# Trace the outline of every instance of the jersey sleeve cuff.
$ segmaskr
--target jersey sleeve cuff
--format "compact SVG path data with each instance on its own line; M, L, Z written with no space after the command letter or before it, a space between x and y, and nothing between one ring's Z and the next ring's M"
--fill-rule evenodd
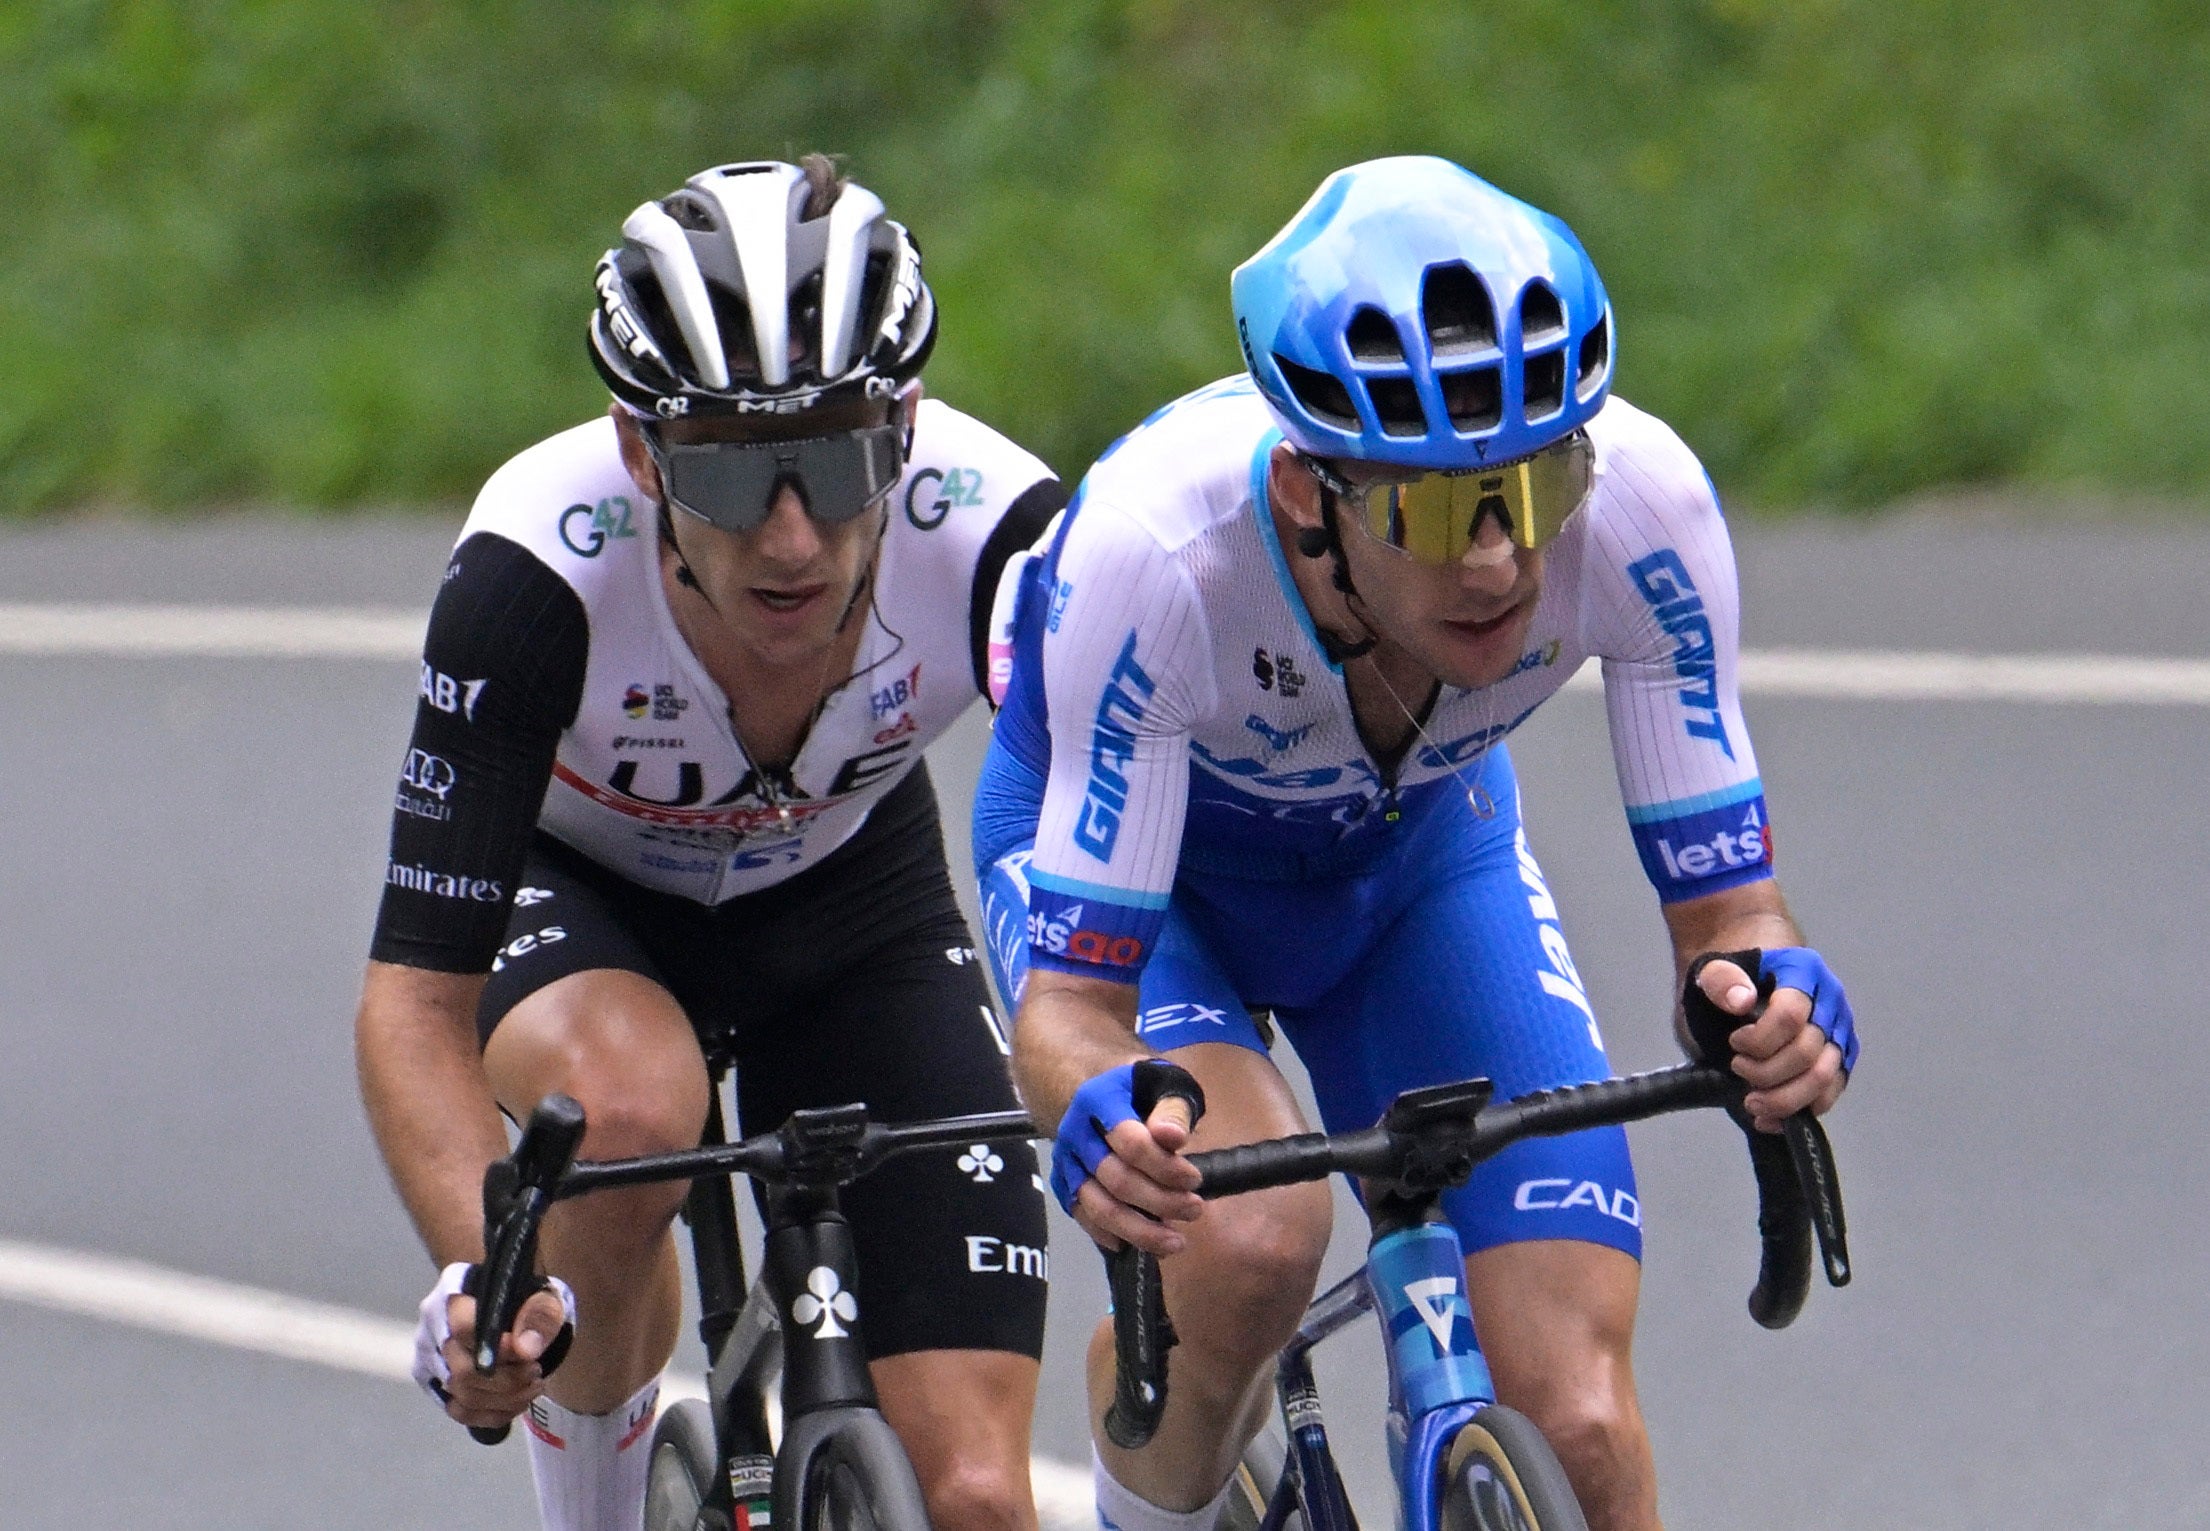
M1678 903L1773 877L1774 845L1771 823L1759 785L1754 781L1741 788L1696 799L1629 810L1630 825L1639 858L1662 903Z

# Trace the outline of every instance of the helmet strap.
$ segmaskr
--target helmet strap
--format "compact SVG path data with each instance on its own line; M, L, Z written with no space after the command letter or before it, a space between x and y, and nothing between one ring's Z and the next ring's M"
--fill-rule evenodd
M697 593L720 618L722 613L691 568L673 530L674 508L664 502L661 507L660 526L661 541L675 554L677 562L676 576L678 583Z
M1341 537L1335 492L1323 484L1318 486L1323 527L1301 529L1297 539L1298 551L1306 557L1329 556L1332 566L1332 584L1344 595L1346 608L1367 632L1362 640L1347 640L1314 624L1325 656L1337 666L1371 652L1378 644L1378 633L1363 609L1367 606L1353 586Z

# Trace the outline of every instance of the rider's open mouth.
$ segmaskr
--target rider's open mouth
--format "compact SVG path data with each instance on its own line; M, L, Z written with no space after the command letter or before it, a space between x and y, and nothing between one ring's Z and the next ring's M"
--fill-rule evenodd
M785 612L798 610L818 596L826 587L820 584L793 591L762 587L752 587L751 593L772 611Z

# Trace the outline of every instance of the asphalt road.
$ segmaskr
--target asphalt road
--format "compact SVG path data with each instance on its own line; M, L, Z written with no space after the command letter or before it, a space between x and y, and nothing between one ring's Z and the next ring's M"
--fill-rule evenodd
M2210 1240L2199 1208L2210 1152L2194 1100L2210 1047L2193 1013L2210 977L2210 709L1755 698L1748 704L1793 905L1850 984L1867 1041L1864 1067L1835 1121L1859 1276L1780 1336L1757 1331L1741 1310L1755 1255L1741 1146L1713 1119L1636 1130L1648 1246L1638 1368L1674 1527L2198 1527L2210 1522ZM108 1253L404 1318L430 1278L369 1143L351 1081L350 1022L414 685L395 662L0 657L0 1165L0 1237ZM531 1527L521 1449L481 1450L399 1384L0 1301L0 1525ZM1763 646L2210 655L2210 532L2180 526L1929 520L1743 531L1746 641ZM450 531L420 523L238 520L173 531L99 522L0 532L0 599L426 605ZM1621 818L1597 701L1564 695L1514 739L1530 826L1620 1069L1671 1061L1662 932ZM1089 1255L1061 1223L1040 1451L1083 1458L1073 1359L1102 1300ZM1377 1351L1359 1336L1327 1373L1337 1437L1374 1525L1388 1521L1377 1494ZM956 839L981 732L970 725L937 751Z

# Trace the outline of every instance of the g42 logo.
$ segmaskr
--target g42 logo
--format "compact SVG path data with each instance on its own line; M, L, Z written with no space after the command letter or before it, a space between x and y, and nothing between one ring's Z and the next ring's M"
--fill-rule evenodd
M977 470L954 467L948 470L922 469L909 481L904 503L907 519L918 529L927 530L939 526L954 506L980 506L983 475ZM924 498L932 501L923 509Z
M562 511L558 525L559 537L571 551L585 558L596 558L610 539L629 539L636 535L632 523L632 506L627 497L616 496L601 500L595 505L575 504Z

